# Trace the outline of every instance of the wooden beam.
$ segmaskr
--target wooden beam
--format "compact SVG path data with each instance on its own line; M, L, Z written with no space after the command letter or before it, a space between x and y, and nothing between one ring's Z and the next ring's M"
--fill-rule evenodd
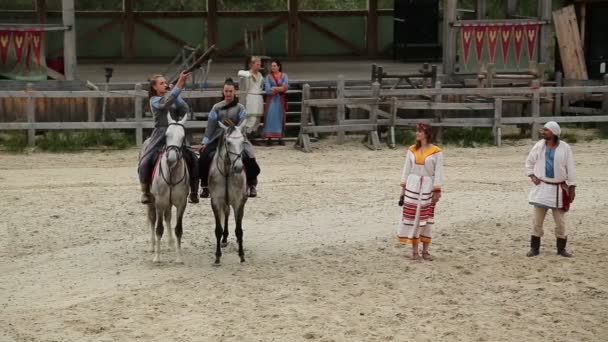
M272 31L279 26L284 22L288 20L288 16L283 15L263 27L263 33L265 34ZM242 48L245 44L245 40L241 39L225 50L223 49L219 51L218 50L219 54L224 56L234 54L238 49Z
M123 28L123 48L122 52L125 59L130 60L135 57L135 48L134 44L135 39L134 6L134 0L123 0L123 11L124 13L122 26Z
M587 6L586 2L583 1L580 5L580 18L581 16L580 23L580 29L581 39L583 51L584 53L587 49L586 42L586 22Z
M69 27L69 29L64 31L64 72L67 80L74 80L76 76L77 61L76 42L75 12L74 0L62 0L62 11L63 25Z
M517 4L518 0L507 0L506 3L506 8L507 18L512 18L516 16L517 14Z
M47 22L47 1L45 0L36 0L35 2L35 6L37 23L42 24L46 24Z
M445 2L443 24L443 72L448 75L453 74L455 70L456 48L456 31L452 25L454 24L457 18L457 0L446 0Z
M367 53L369 57L374 57L377 55L378 43L378 0L367 0L367 8L366 33L366 37Z
M538 58L539 63L550 63L549 59L551 58L552 51L550 48L552 45L553 38L552 19L552 0L539 0L540 12L540 20L548 22L546 24L542 24L540 28L539 36L540 40L540 48L538 52L539 60Z
M207 0L207 47L217 43L218 31L218 22L217 17L218 13L217 8L217 0Z
M310 19L306 17L300 17L300 20L319 32L324 34L324 35L332 40L337 43L351 50L354 54L359 55L365 54L359 47L352 43L346 40L337 34L330 30L318 24Z
M487 10L487 4L486 0L477 0L476 3L476 17L478 20L482 20L486 18Z
M79 35L76 39L77 43L85 39L89 40L93 40L100 35L104 34L109 28L121 22L121 18L115 18L97 27L91 29ZM48 52L48 55L54 55L59 53L58 49Z
M140 18L134 18L135 22L136 22L151 31L180 47L188 45L188 43L176 36L162 29L157 26L146 21Z
M298 0L288 0L288 42L287 40L288 56L291 57L296 57L299 43L299 26L298 11L299 7L298 4Z

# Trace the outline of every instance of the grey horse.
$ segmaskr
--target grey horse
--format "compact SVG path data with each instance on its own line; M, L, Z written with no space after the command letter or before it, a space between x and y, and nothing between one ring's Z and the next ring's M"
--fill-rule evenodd
M161 239L164 231L163 218L169 231L169 245L175 244L176 256L176 263L183 263L181 252L181 239L183 231L182 222L187 203L187 197L189 193L189 178L188 169L182 154L182 147L185 141L185 124L187 120L187 115L179 122L173 120L167 113L169 125L166 131L166 146L155 169L150 191L155 201L147 206L149 223L151 228L151 250L155 252L153 263L160 263ZM176 206L177 220L174 230L171 226L172 206Z
M211 202L216 224L215 231L217 243L215 264L219 266L222 253L220 248L227 246L228 230L228 221L230 214L230 207L234 208L236 226L235 233L238 245L238 252L241 262L245 261L243 246L243 235L242 222L244 214L244 208L248 197L245 172L242 161L244 137L243 132L245 121L238 126L227 126L220 122L219 126L224 130L224 134L221 138L217 151L211 163L209 177L209 186ZM222 217L225 223L222 229Z

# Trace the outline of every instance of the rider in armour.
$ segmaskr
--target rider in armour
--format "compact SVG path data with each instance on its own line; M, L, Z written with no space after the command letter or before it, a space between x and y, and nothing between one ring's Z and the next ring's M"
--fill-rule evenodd
M201 198L209 198L209 193L208 186L209 170L210 164L213 159L213 154L216 150L221 136L224 132L219 126L217 122L221 122L227 125L238 125L248 118L245 107L239 103L236 94L235 85L232 79L228 78L224 83L223 92L224 99L220 102L214 105L208 116L208 125L203 138L199 162L199 171L202 189L201 194ZM249 141L244 141L242 159L245 169L249 193L249 197L257 197L257 177L261 171L256 161L252 145Z
M155 75L150 78L150 88L149 93L150 103L150 107L153 117L155 123L155 127L142 153L138 167L138 172L142 190L141 202L145 204L151 203L152 199L150 192L150 187L152 180L152 174L153 170L162 150L165 146L165 133L168 126L167 112L170 113L173 120L178 121L189 112L189 105L181 98L180 94L187 79L190 73L182 72L179 77L174 87L171 89L162 75ZM189 199L190 203L199 203L197 194L198 188L196 153L189 147L188 141L184 142L183 157L187 164L190 177L190 192Z

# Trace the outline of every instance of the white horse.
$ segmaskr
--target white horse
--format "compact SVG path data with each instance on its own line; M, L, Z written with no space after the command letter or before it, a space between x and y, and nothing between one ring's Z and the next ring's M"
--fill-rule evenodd
M182 148L185 141L185 124L187 120L187 115L179 122L174 121L169 114L167 114L169 125L166 131L166 146L155 169L154 176L152 180L150 191L153 197L153 203L148 204L148 218L151 229L151 250L156 253L153 259L154 263L160 263L161 239L164 231L163 218L169 231L169 245L175 244L176 256L176 263L183 263L181 253L182 221L187 203L187 197L189 193L189 175L187 166L183 156ZM177 218L175 229L171 229L172 206L176 206Z
M241 262L244 262L242 219L244 215L244 207L248 197L245 172L242 161L244 137L242 132L245 122L238 126L226 126L220 121L219 126L224 129L224 134L221 138L217 151L212 161L209 176L209 187L212 207L216 223L215 232L217 243L215 264L219 266L222 253L221 248L227 246L228 230L228 219L230 215L230 207L234 208L236 225L235 233L238 244L238 252ZM224 225L223 230L221 221L223 217Z

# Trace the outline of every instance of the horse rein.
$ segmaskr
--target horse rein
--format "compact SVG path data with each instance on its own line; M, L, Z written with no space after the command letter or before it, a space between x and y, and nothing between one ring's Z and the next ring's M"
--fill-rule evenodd
M162 178L165 182L171 188L179 184L185 180L187 169L187 167L184 167L184 174L180 180L173 184L171 180L172 176L171 173L171 169L169 169L169 179L168 181L163 172L163 168L160 166L160 173ZM183 140L182 142L182 146L174 145L169 145L164 149L163 153L167 153L171 151L175 151L177 155L177 162L183 161L183 153L182 149L183 145ZM174 123L170 123L169 126L175 125L176 126L181 126L185 133L185 128L183 124L176 122ZM185 134L183 139L185 141Z
M232 170L237 161L242 159L243 152L237 153L231 152L228 148L228 133L227 131L224 135L223 142L223 146L226 151L228 155L228 161L230 161L229 166L230 164L230 170ZM220 163L220 159L224 160L225 165L226 158L220 154L218 152L217 165L218 171L220 171L220 174L226 178L227 178L234 173L231 171L227 172L222 172L220 168L219 167ZM230 158L230 156L236 156L236 157L233 162Z

